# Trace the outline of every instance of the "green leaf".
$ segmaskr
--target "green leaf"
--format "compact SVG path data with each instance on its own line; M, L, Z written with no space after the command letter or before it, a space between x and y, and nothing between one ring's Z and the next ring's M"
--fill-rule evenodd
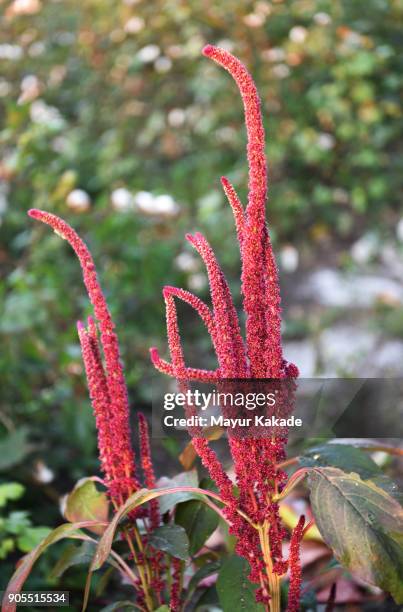
M137 610L137 608L132 602L128 601L119 601L102 608L100 612L117 612L129 610ZM166 608L168 611L169 612L169 608Z
M29 527L25 529L17 539L17 543L18 547L22 552L26 553L31 551L45 538L50 534L51 530L46 527L42 527Z
M244 610L248 612L259 612L264 610L264 607L256 602L255 597L257 585L252 584L248 578L250 571L249 563L244 559L234 555L227 559L220 570L216 586L220 603L224 612L240 612Z
M5 437L0 440L0 471L6 471L22 462L32 449L32 446L27 442L28 432L27 428L22 427L10 433Z
M17 535L21 534L25 529L31 526L31 521L30 521L28 512L24 511L16 511L10 513L4 521L4 528L7 532L12 534Z
M72 522L83 521L88 520L106 523L108 522L109 506L109 502L106 493L98 491L92 478L87 478L78 482L74 489L68 496L64 514L66 519ZM103 532L105 528L101 525L93 529L98 534Z
M157 610L156 608L155 612L170 612L170 608L166 605L164 605L160 606Z
M67 569L76 565L85 564L90 564L95 552L95 542L83 542L81 546L77 546L73 543L67 546L65 550L50 573L50 578L58 578L62 576Z
M191 470L177 474L172 478L163 477L159 479L158 486L162 488L172 488L180 486L194 487L198 487L198 476L196 470ZM161 512L162 514L173 509L177 504L195 498L191 493L183 491L167 495L160 499L159 503Z
M82 522L73 524L69 523L61 525L54 530L33 550L27 555L22 558L18 566L10 580L3 600L9 603L3 603L2 612L16 612L16 602L8 602L7 593L19 593L21 590L33 566L37 560L49 546L64 538L87 539L88 536L81 532L80 529L93 527L95 523L87 521Z
M185 492L191 494L194 499L202 499L206 500L207 497L212 497L221 501L217 494L197 487L192 487L183 486L166 489L153 489L155 490L142 489L134 493L116 513L106 529L99 542L91 567L91 572L101 567L110 553L115 533L119 522L133 510L137 507L154 499L168 495L170 496Z
M403 572L403 509L399 503L384 490L369 480L363 481L357 473L347 474L340 469L330 467L326 468L315 468L309 475L308 482L311 492L311 501L312 509L318 528L327 544L332 548L336 557L343 565L366 581L375 585L390 593L398 603L403 603L403 583L401 579Z
M219 519L218 515L214 511L199 500L191 500L179 504L176 510L175 517L175 523L183 527L188 537L190 546L189 551L190 555L194 555L200 550L207 539L216 529L218 525Z
M325 467L329 466L338 468L348 473L354 472L361 476L361 478L366 479L383 474L381 470L368 454L353 446L334 444L330 443L314 447L305 452L304 455L299 458L299 462L302 467Z
M168 553L174 557L184 560L188 559L189 555L189 541L184 528L179 525L173 524L166 524L154 530L149 538L149 544L155 548Z
M0 508L6 505L7 501L12 500L17 500L23 495L25 490L24 486L18 483L14 482L2 484L0 486Z
M192 577L189 583L188 588L188 593L193 592L197 587L200 582L209 576L219 571L221 567L221 561L215 561L210 563L207 563L200 568Z

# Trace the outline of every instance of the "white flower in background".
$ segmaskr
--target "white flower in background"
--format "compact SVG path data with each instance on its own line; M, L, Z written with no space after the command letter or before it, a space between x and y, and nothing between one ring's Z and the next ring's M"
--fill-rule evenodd
M154 66L155 70L159 73L164 73L169 72L170 69L171 71L172 65L172 60L169 58L165 56L161 56L155 61Z
M200 264L198 259L196 258L190 253L186 251L184 251L175 258L174 262L177 268L182 271L188 273L192 272L196 272L199 268Z
M41 41L37 41L33 43L29 47L28 51L28 55L31 57L38 57L44 53L46 49L46 45Z
M403 243L403 217L402 217L397 224L396 228L396 232L398 240Z
M319 12L314 15L314 22L319 25L324 25L322 26L328 25L331 23L331 19L330 15L324 12Z
M139 191L134 197L134 201L136 206L140 211L150 213L152 214L152 210L154 199L153 195L149 192L143 191Z
M275 66L274 66L272 70L274 75L278 78L282 79L288 77L290 73L290 68L285 64L279 64Z
M171 196L167 194L155 196L149 192L142 191L137 193L134 199L136 205L139 211L149 215L164 216L170 217L175 216L179 213L180 207Z
M295 26L290 30L289 35L289 37L292 42L297 43L299 44L304 42L306 38L308 33L306 28L302 26Z
M218 47L222 48L230 52L233 52L235 47L234 43L232 40L225 38L223 39L221 39L216 43Z
M206 288L208 284L208 280L206 275L204 273L200 272L196 273L189 276L187 282L188 287L190 290L195 292L200 291Z
M66 203L68 207L78 212L83 212L89 209L91 203L90 198L87 192L81 189L75 189L70 192L66 199Z
M38 482L46 484L52 482L54 478L54 473L42 460L38 460L35 465L34 472L34 477Z
M4 43L5 44L0 44L0 59L11 60L17 61L23 57L23 50L21 46Z
M280 62L284 60L285 58L285 51L281 48L277 47L273 47L262 52L262 56L266 61L275 62Z
M40 95L42 87L40 82L38 78L34 75L26 75L22 80L20 85L21 93L18 99L18 104L21 104L32 101Z
M125 188L118 188L113 191L111 195L111 199L112 207L116 210L120 212L127 212L134 209L134 196Z
M178 214L179 210L179 206L170 195L160 195L154 198L154 207L156 214L160 214L168 216L174 216Z
M359 264L365 264L369 262L377 253L379 244L378 245L378 240L375 234L369 233L364 235L353 244L351 248L351 255L354 261Z
M31 120L35 123L42 124L56 129L62 127L64 122L62 117L60 113L56 107L50 106L46 104L43 100L37 99L31 104L30 109L30 116Z
M0 97L6 97L12 90L12 88L11 83L10 83L4 79L0 79Z
M155 61L159 57L160 53L160 48L156 45L151 44L147 45L138 51L137 58L144 63L150 63Z
M143 18L136 16L129 18L124 27L125 32L129 33L130 34L134 34L140 32L145 26L145 22Z
M285 245L280 252L280 262L283 270L290 273L295 272L298 267L299 263L299 254L297 250L294 246L290 245Z
M251 28L260 27L264 24L266 20L266 16L262 13L254 12L244 16L243 20L246 25Z
M335 139L333 135L332 134L323 132L318 135L317 142L318 147L323 150L331 150L335 145Z
M42 6L40 0L14 0L7 10L7 15L9 16L32 15L37 13L41 10Z
M185 122L186 118L186 114L184 110L179 108L173 108L168 114L168 122L171 127L178 127L182 126Z

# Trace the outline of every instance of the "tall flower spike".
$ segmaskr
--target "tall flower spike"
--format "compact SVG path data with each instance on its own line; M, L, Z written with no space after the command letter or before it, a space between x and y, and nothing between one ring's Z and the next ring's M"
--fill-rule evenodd
M99 352L92 342L93 338L83 325L79 320L77 327L88 384L90 397L93 407L98 435L98 445L102 471L105 474L107 487L116 477L113 454L113 446L112 435L110 427L110 401L109 394L100 357Z
M288 603L287 612L297 612L300 608L301 573L300 552L300 544L303 536L303 532L305 521L305 517L302 515L292 533L290 544L289 560L290 582L288 597Z
M41 221L51 226L57 234L68 241L78 257L83 273L83 278L101 333L100 337L106 364L106 379L110 402L110 409L113 416L113 445L124 474L126 495L138 488L139 484L135 474L135 459L130 437L129 412L129 406L117 336L114 329L114 325L98 280L94 263L91 255L86 245L72 228L65 221L50 213L32 208L28 214L33 218Z
M143 413L138 413L139 430L140 452L140 456L142 468L144 475L145 484L148 489L154 489L156 486L156 482L151 455L149 436L149 431L147 421ZM150 501L150 525L153 530L159 526L160 522L159 504L157 499L155 499Z
M186 367L184 370L185 375L184 380L189 381L212 382L218 379L220 374L218 370L208 370ZM162 373L174 378L177 376L174 365L161 358L158 350L155 346L150 349L150 354L151 360L155 368Z
M244 230L245 230L245 215L243 207L233 186L226 177L221 177L221 181L225 194L232 209L234 217L237 233L239 243L241 248L242 248Z
M245 349L239 326L237 314L228 285L222 271L208 242L198 231L194 236L187 234L186 238L198 252L204 261L208 273L215 323L218 334L216 351L222 376L226 378L241 378L247 376L247 366Z
M282 356L280 335L280 317L277 269L270 256L271 250L270 241L265 222L265 208L267 193L267 172L265 154L265 138L259 98L253 79L243 64L226 50L209 45L203 49L204 55L212 59L227 70L234 79L239 89L243 101L248 141L247 149L249 169L249 190L241 253L242 257L242 287L246 317L246 339L252 377L261 378L279 376L281 372Z

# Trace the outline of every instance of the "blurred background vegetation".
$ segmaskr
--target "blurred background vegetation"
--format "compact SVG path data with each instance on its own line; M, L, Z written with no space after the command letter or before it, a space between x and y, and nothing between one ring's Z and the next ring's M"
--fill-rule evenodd
M0 43L0 343L0 551L5 570L1 572L0 587L4 586L16 557L44 533L40 525L53 525L59 520L58 497L70 489L76 479L97 470L96 441L74 322L90 312L78 264L70 248L48 229L27 218L26 211L33 206L59 214L73 225L90 246L119 332L131 398L136 407L148 407L150 396L149 346L165 347L164 309L160 290L165 283L183 286L207 298L206 277L198 259L185 244L184 233L199 228L210 239L235 291L239 295L239 261L231 213L220 188L219 177L227 174L245 201L247 176L242 106L234 84L227 74L200 55L206 42L223 45L244 60L255 78L261 95L266 128L270 179L269 222L279 260L284 295L286 348L306 375L332 372L368 374L374 352L385 351L379 368L402 363L403 313L403 226L400 187L403 168L403 120L400 98L403 82L403 0L275 0L269 1L123 0L2 0ZM191 365L212 366L209 343L197 321L184 309L184 335ZM350 354L341 356L336 340L344 337ZM358 346L361 362L350 351Z

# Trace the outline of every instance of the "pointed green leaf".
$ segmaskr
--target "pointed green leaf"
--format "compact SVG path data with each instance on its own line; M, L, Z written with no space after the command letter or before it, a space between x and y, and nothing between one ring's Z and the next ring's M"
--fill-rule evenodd
M7 594L20 592L34 564L37 560L48 547L53 544L64 538L83 539L85 540L88 536L81 532L80 529L87 528L93 528L96 524L92 521L85 521L73 524L69 523L61 525L54 530L33 550L27 555L22 558L18 566L8 584L7 589L4 595L3 601L7 602ZM15 602L3 603L2 612L15 612L16 606Z
M87 564L89 565L93 557L95 550L95 542L83 542L82 546L77 546L74 544L69 545L65 550L50 573L50 578L59 578L71 567L81 564Z
M218 526L219 518L217 514L200 500L189 500L189 501L179 504L176 510L175 517L175 523L182 526L185 530L189 540L190 546L189 551L192 556L196 554L200 550L207 539L215 530Z
M197 587L200 582L206 578L219 571L221 567L221 561L213 561L215 562L206 563L200 567L200 568L192 577L189 583L188 588L188 592L191 594Z
M324 539L333 550L336 557L343 565L363 579L390 593L398 603L403 603L403 583L401 579L403 575L403 508L389 493L369 480L363 481L357 473L347 474L340 469L330 467L311 470L308 481L311 492L311 501L312 509L318 528Z
M257 585L251 583L248 577L251 568L245 559L234 555L227 559L220 570L216 586L221 606L224 612L243 612L263 612L264 607L256 602L255 595Z
M172 478L163 477L159 479L158 486L162 488L173 488L182 486L193 487L197 487L199 482L197 472L196 470L190 470L178 474ZM173 509L178 503L191 499L192 499L192 493L181 491L162 497L159 502L160 510L162 514Z
M184 528L178 525L170 523L162 526L153 531L149 538L149 544L156 549L169 553L172 556L184 560L188 559L189 555L189 541Z
M207 496L222 501L216 493L196 487L181 486L165 489L153 489L155 490L142 489L134 493L116 513L106 529L100 541L91 566L91 572L101 567L110 553L115 533L119 522L133 510L137 507L154 499L169 495L183 492L192 494L193 498L207 501Z
M299 462L302 467L325 467L329 466L338 468L347 473L354 472L358 474L364 479L368 479L381 474L381 470L368 454L353 446L347 445L333 444L329 443L314 447L305 452L304 455L299 458Z

